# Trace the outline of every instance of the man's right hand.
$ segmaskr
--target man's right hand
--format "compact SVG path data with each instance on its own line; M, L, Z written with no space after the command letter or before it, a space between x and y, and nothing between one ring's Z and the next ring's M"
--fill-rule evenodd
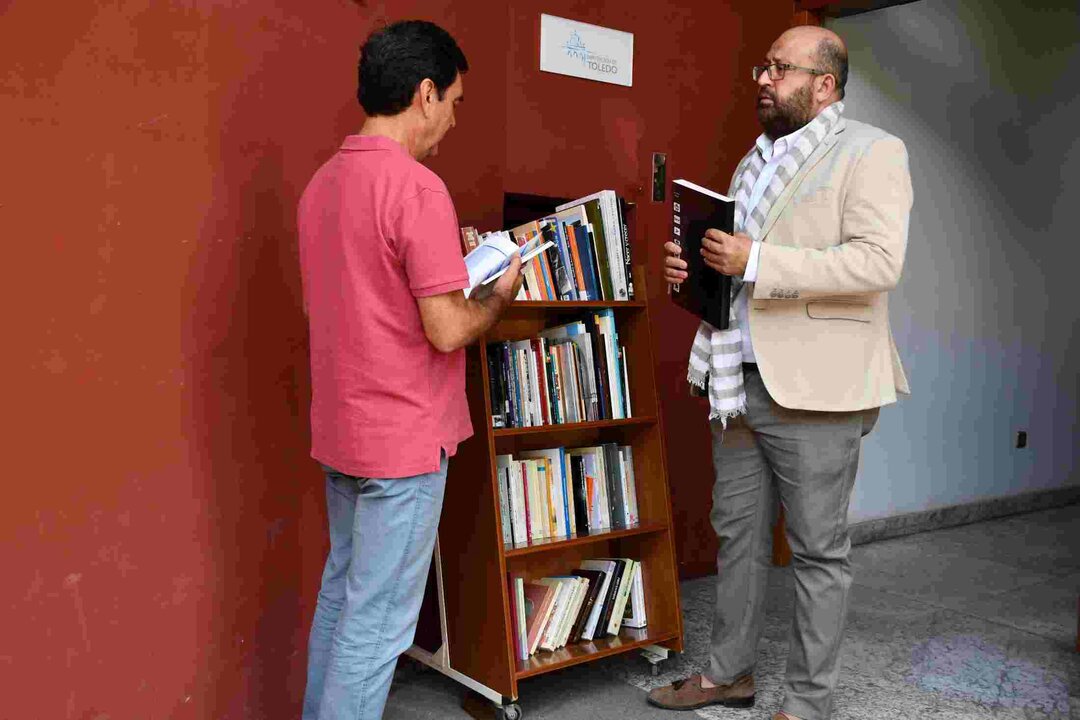
M497 295L507 304L513 301L517 296L524 279L520 257L515 253L511 258L510 263L505 273L498 278L492 288L492 294Z
M665 270L664 275L666 282L670 285L682 283L687 279L688 275L687 270L688 264L680 258L681 254L681 246L669 241L665 243L664 248L667 253L665 257Z

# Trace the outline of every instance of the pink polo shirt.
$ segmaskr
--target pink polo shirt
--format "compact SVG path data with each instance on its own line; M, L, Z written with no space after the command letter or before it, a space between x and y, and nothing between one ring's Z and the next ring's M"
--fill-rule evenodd
M339 151L315 173L299 201L298 222L304 300L310 328L312 458L341 472L358 477L404 477L436 471L440 465L440 450L452 457L459 442L473 434L465 395L464 350L442 354L425 337L416 298L458 291L469 285L460 247L458 219L444 183L397 142L381 136L348 136Z

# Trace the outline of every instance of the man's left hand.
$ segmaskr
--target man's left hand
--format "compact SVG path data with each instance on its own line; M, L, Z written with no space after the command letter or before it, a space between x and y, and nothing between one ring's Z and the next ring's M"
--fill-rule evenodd
M744 233L729 234L716 229L709 229L702 241L702 248L701 253L707 266L725 275L741 277L745 273L752 245L752 239Z

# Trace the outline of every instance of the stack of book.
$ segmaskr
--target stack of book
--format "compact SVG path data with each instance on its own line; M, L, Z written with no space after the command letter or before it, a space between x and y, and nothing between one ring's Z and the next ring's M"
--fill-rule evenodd
M628 372L625 348L620 345L612 309L601 309L584 320L546 329L537 337L518 341L489 344L487 351L493 426L497 428L522 427L631 418Z
M634 298L629 241L625 219L625 202L610 190L605 190L559 206L555 213L514 228L508 231L520 246L540 237L553 245L524 266L525 280L518 300L569 301L626 301ZM474 227L462 227L463 250L467 253L476 247L489 233L479 234Z
M510 577L510 596L516 658L523 661L540 650L553 651L570 644L599 639L609 635L618 635L623 626L641 628L647 625L642 574L640 562L625 558L604 558L585 561L568 575L528 580L515 574Z
M632 448L609 443L592 447L543 449L496 456L503 544L526 544L532 541L563 538L637 526L639 517Z

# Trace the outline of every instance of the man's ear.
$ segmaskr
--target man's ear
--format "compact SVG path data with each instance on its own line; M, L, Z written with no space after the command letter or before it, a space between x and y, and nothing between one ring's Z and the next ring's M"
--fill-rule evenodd
M429 78L424 78L417 87L417 97L425 116L429 113L430 109L438 99L437 87L433 81Z
M823 76L825 84L822 89L826 91L826 97L831 97L836 93L837 87L837 80L835 76L830 73Z

